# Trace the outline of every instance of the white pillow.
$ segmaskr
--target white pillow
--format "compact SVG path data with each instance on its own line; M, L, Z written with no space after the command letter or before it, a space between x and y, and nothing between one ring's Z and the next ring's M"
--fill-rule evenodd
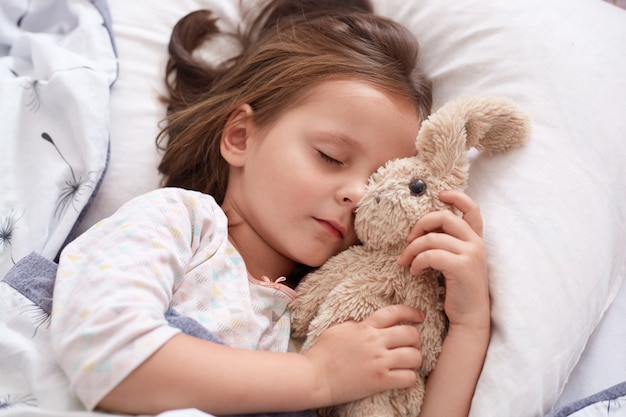
M110 215L131 198L159 187L161 179L157 169L161 156L155 142L161 120L165 117L165 107L159 98L166 93L164 81L165 67L167 60L167 46L172 28L179 19L191 11L203 8L214 10L220 17L220 25L235 27L239 19L238 0L187 0L165 1L136 0L132 1L118 0L109 0L109 6L113 21L113 29L119 60L119 75L111 93L111 145L109 165L104 179L88 211L78 227L80 233L101 219Z
M422 48L421 65L434 81L435 108L458 96L498 94L512 97L534 120L532 137L525 148L503 157L476 157L472 163L468 193L482 206L491 273L493 336L472 408L471 416L541 416L554 405L596 325L612 301L626 272L626 172L622 161L626 160L626 76L626 54L622 53L626 35L626 12L600 0L454 0L373 0L378 11L408 26L418 37ZM112 95L112 155L108 173L89 213L82 224L82 230L117 209L125 200L160 185L156 167L159 158L154 141L164 109L157 96L164 91L162 80L171 26L188 11L207 6L226 18L225 25L237 24L238 0L179 0L174 2L143 0L109 0L120 59L120 75Z

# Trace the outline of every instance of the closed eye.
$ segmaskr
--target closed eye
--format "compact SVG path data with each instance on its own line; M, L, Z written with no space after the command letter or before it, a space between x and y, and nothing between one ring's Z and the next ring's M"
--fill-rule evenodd
M326 162L333 165L342 166L343 164L342 162L336 159L331 157L323 152L318 150L318 153L321 158Z

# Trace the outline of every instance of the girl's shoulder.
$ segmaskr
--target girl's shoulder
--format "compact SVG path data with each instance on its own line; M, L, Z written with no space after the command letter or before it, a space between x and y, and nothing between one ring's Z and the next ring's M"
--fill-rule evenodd
M163 188L159 188L133 198L122 206L115 215L124 217L129 216L136 217L138 214L140 217L168 219L170 221L177 219L191 222L192 223L217 222L218 224L227 223L226 215L211 195L202 192L172 187L167 187Z
M211 195L197 191L173 187L165 187L153 190L137 196L130 200L121 207L122 210L127 206L159 207L168 206L184 206L191 209L198 208L217 210L221 211L220 207Z
M152 200L154 201L159 200L175 202L179 202L183 204L190 205L200 203L208 205L213 205L219 207L215 200L211 195L197 191L174 187L164 187L153 190L134 198L133 200Z

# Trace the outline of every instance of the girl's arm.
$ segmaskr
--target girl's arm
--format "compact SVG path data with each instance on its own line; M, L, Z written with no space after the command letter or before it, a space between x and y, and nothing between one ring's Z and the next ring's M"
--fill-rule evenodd
M305 354L271 352L236 349L180 334L173 337L109 393L99 405L104 408L128 413L155 414L165 410L194 407L215 415L277 411L293 411L321 407L353 400L384 390L409 387L415 382L415 369L422 360L418 350L419 334L414 326L397 324L422 321L423 313L407 306L390 306L379 310L362 322L345 322L326 331L315 346Z
M441 271L446 278L446 295L444 308L450 323L448 333L437 362L427 381L424 401L419 417L444 415L450 417L463 417L469 414L472 399L485 357L490 337L490 307L487 265L482 235L482 219L478 206L464 193L457 191L448 191L440 193L440 199L455 206L463 214L461 218L448 211L431 213L418 221L407 238L410 243L399 259L400 265L410 265L413 274L429 266Z
M482 367L489 340L489 325L473 329L458 327L450 327L448 335L445 340L437 364L428 377L426 386L424 402L419 417L434 416L468 416L474 392Z
M202 194L173 189L160 189L135 199L67 246L61 255L55 284L50 333L53 354L68 376L72 388L88 409L100 406L124 413L153 414L175 408L196 408L215 414L225 414L308 409L356 399L378 391L411 386L415 380L415 369L420 363L420 335L413 326L396 324L422 321L423 313L405 306L394 306L380 310L361 323L347 322L326 331L315 346L305 355L236 349L184 335L169 325L163 316L170 306L174 289L185 284L183 277L192 266L193 254L202 251L198 259L206 259L226 238L226 222L214 221L222 214L214 202Z
M180 331L169 325L165 316L172 299L173 291L189 268L193 252L218 232L209 215L216 204L198 194L174 189L160 189L136 198L127 203L110 217L98 223L66 246L60 256L53 294L50 333L52 353L68 377L72 390L89 410L93 409L104 396L134 369ZM199 220L192 224L193 217Z

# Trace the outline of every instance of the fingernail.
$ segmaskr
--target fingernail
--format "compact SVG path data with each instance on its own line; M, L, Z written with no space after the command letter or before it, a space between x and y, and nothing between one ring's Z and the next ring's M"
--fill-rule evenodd
M423 321L424 320L426 316L425 312L420 310L421 316L421 321Z

